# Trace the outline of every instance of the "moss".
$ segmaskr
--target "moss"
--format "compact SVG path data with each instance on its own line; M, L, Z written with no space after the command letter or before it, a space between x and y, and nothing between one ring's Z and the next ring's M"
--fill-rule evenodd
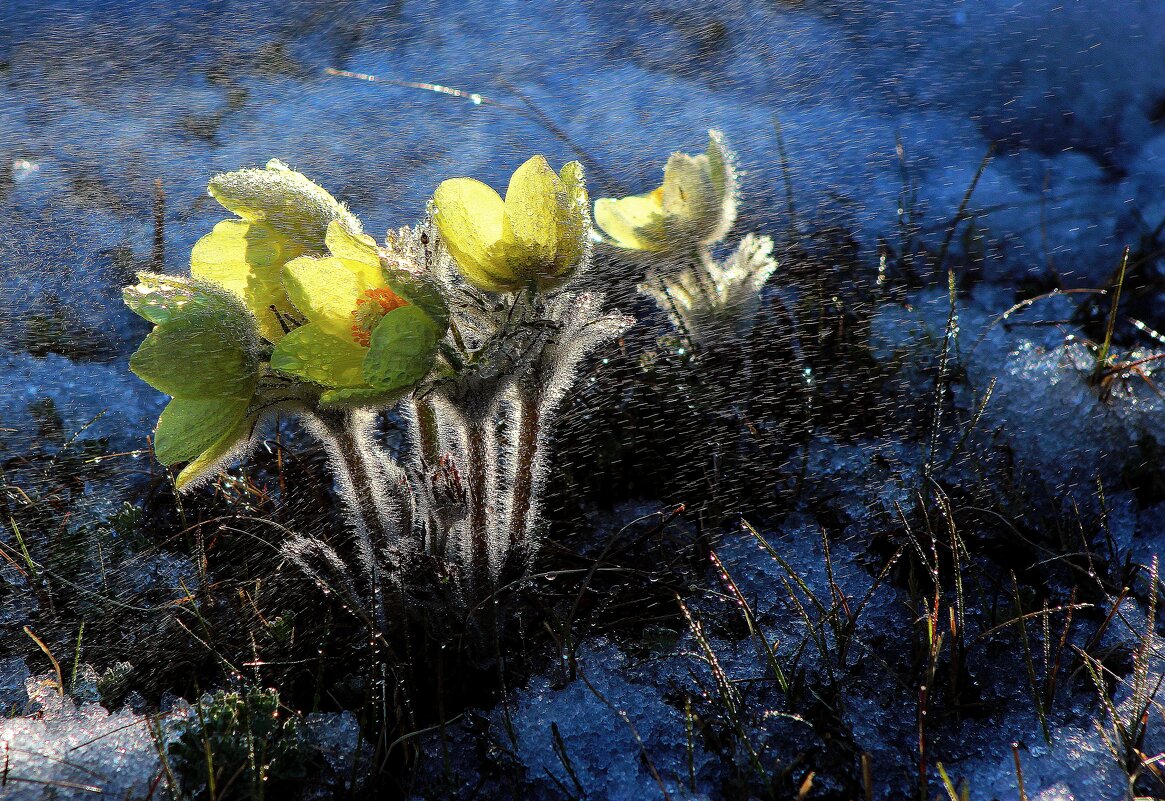
M177 738L168 748L168 756L185 792L195 799L213 799L221 801L286 797L308 777L319 771L318 759L305 742L302 722L295 716L288 717L280 705L278 691L271 689L251 689L241 692L217 692L212 696L204 696L182 726Z

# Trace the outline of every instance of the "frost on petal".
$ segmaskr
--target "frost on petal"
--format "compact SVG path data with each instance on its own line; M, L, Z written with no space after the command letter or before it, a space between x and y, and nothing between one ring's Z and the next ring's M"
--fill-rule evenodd
M216 287L182 277L143 272L138 274L138 284L123 288L123 300L130 309L146 320L159 325L167 323L179 318L195 315L214 316L240 324L246 319L246 313L237 302Z
M553 274L555 278L565 278L577 271L586 268L590 253L591 222L589 211L589 202L582 165L575 160L564 165L559 174L560 186L558 199L557 238Z
M324 252L327 227L335 219L357 234L362 230L359 220L326 190L277 160L272 160L263 169L244 169L218 175L211 180L207 191L223 206L245 220L266 223L279 232L295 238L308 251Z
M705 154L709 163L709 173L715 195L719 200L718 223L709 233L706 241L710 243L721 241L728 234L736 220L739 191L735 154L729 149L721 132L714 129L709 131L709 141Z

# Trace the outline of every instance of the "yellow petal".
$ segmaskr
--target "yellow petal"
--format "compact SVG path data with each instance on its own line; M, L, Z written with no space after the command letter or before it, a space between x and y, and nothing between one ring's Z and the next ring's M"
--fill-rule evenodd
M560 172L560 207L557 222L557 238L554 272L554 277L567 277L580 267L587 251L590 235L589 201L585 184L583 167L578 161L572 161L565 164Z
M514 173L507 188L503 229L503 239L507 248L527 272L526 279L536 276L529 272L551 265L554 259L557 237L558 218L560 213L559 200L560 181L543 156L537 155L524 162Z
M202 481L210 478L220 471L233 456L246 449L259 416L252 414L242 416L235 425L218 440L180 472L175 480L175 488L181 491L192 488Z
M443 181L433 195L434 218L443 241L467 282L484 291L493 292L509 291L509 287L518 279L502 265L492 263L502 236L505 205L501 198L492 188L477 180L468 178L456 178Z
M723 199L726 194L735 194L736 186L736 172L733 153L727 146L722 133L714 129L709 131L709 141L705 153L709 161L709 169L710 177L714 191L719 198Z
M302 257L289 262L283 269L283 282L289 297L302 314L329 334L336 337L350 337L353 323L352 313L363 290L357 276L347 268L341 259L333 257L325 258Z
M265 223L236 220L227 220L217 224L212 231L197 242L191 254L191 274L196 278L217 284L241 298L255 315L261 334L271 342L277 342L284 330L271 306L284 313L293 311L281 284L280 272L284 263L301 255L304 251L293 239L279 233Z
M276 347L271 358L271 368L328 387L358 387L365 386L361 369L368 350L352 342L350 337L339 338L332 336L317 325L309 324L295 329L285 336Z
M714 129L709 131L709 141L706 152L709 163L710 180L717 200L717 223L704 242L714 242L722 240L728 233L737 218L738 182L734 153L727 146L722 133Z
M379 253L375 240L367 234L357 234L350 231L339 221L333 221L329 226L326 237L327 248L332 255L343 260L346 267L358 277L363 289L383 288L384 284Z
M719 199L712 184L710 165L707 155L692 156L682 153L673 153L666 164L662 199L664 212L687 231L714 227Z
M652 192L618 199L602 198L595 202L595 223L617 246L629 249L651 251L662 250L666 244L662 237L662 187Z
M265 221L276 230L300 241L307 250L322 251L326 231L330 222L337 220L356 233L361 230L360 222L346 207L320 186L277 160L272 160L262 169L244 169L217 175L209 182L208 191L222 205L247 221Z

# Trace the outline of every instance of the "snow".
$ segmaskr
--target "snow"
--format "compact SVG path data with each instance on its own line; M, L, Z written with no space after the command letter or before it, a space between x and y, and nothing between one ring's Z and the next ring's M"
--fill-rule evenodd
M497 186L532 152L545 152L554 164L585 155L595 196L652 189L669 152L700 148L710 127L721 128L739 153L745 187L739 231L780 232L788 222L774 122L779 120L802 228L833 221L851 228L871 263L880 236L894 242L903 175L917 187L924 242L936 249L989 146L997 149L969 205L989 257L972 270L981 285L962 297L956 358L968 381L954 388L957 408L968 418L993 378L997 383L978 430L1059 495L1090 504L1097 477L1115 487L1147 438L1162 446L1165 405L1139 376L1119 379L1103 403L1088 379L1093 356L1068 325L1030 326L1071 316L1069 298L1052 299L986 330L1014 300L1018 282L1055 273L1070 287L1100 287L1112 273L1125 245L1138 245L1164 218L1165 5L1153 0L960 0L771 2L530 3L428 0L390 6L358 0L195 4L140 1L112 10L103 3L17 3L0 29L0 206L6 223L0 233L0 436L7 453L22 453L40 438L31 404L50 397L68 435L97 418L84 436L109 438L111 451L141 449L165 400L127 372L126 359L146 329L119 302L118 289L151 260L154 180L165 181L166 268L182 272L192 244L226 213L204 195L211 174L280 157L346 200L373 233L415 221L440 179L470 174ZM638 665L612 642L585 645L579 660L590 684L540 674L486 716L490 734L523 764L531 798L554 798L575 785L554 748L553 722L579 783L593 800L654 797L659 789L620 710L625 711L674 798L689 797L684 719L673 694L692 685L679 654ZM65 782L143 797L158 774L156 745L141 714L51 697L21 658L0 658L0 732L10 763L8 798L68 797ZM1116 781L1112 762L1092 728L1066 714L1049 749L1031 718L980 729L983 754L953 764L979 798L1017 796L1009 738L1022 739L1026 787L1032 800L1103 798ZM837 493L846 535L832 547L837 579L847 596L861 597L872 580L861 538L873 519L915 505L920 454L885 438L872 461L869 443L841 443L822 436L809 451L816 489ZM919 365L933 364L947 316L947 294L937 291L880 310L874 324L875 356L929 401L931 388ZM775 641L798 622L785 597L772 589L784 573L743 534L723 542L720 555ZM907 771L911 720L897 720L869 694L851 699L855 736L888 771ZM1165 505L1139 510L1129 496L1113 496L1111 529L1140 562L1165 548ZM816 520L802 514L769 534L814 591L829 596ZM322 75L328 66L475 91L500 105ZM348 773L357 736L351 716L320 721L339 776ZM889 592L867 610L862 634L909 633L899 597ZM734 676L757 669L750 644L714 640ZM721 769L698 747L696 797L715 798ZM161 558L135 579L169 587L188 565ZM561 142L532 116L526 98L576 145ZM1108 644L1130 646L1138 627L1111 630ZM26 610L9 607L0 620L15 627ZM779 742L783 729L758 725L758 736ZM6 589L21 582L6 564L0 573ZM951 261L967 258L956 236ZM698 651L687 635L679 653Z

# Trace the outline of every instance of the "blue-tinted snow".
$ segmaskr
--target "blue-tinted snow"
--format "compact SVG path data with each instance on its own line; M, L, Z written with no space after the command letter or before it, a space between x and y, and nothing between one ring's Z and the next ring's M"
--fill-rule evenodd
M210 174L279 157L326 185L376 232L415 220L439 179L470 174L498 185L532 151L544 152L556 163L579 155L521 112L526 96L588 155L594 194L649 190L671 150L700 148L707 127L723 128L746 170L741 230L784 225L783 188L773 124L781 122L802 223L839 221L853 228L871 258L879 234L892 234L903 180L895 142L900 142L929 241L937 242L990 143L1000 150L971 203L991 254L983 278L1000 286L1055 268L1070 286L1094 286L1110 274L1122 248L1165 219L1165 134L1159 126L1165 99L1165 7L1154 0L1012 0L885 2L614 2L537 4L513 2L186 2L8 3L0 30L0 370L0 427L8 447L17 451L35 435L28 402L50 396L72 431L106 411L92 433L112 436L116 448L139 448L163 400L125 370L125 359L144 329L118 302L117 288L150 258L154 180L166 183L166 268L181 272L192 243L224 214L203 192ZM1080 378L1080 352L1064 346L1062 332L996 328L967 366L974 386L1001 377L987 421L1022 421L1028 435L1014 441L1021 462L1032 471L1103 473L1143 432L1144 414L1096 406ZM545 729L553 718L595 798L644 797L654 786L626 741L612 752L603 739L626 735L624 724L577 682L557 691L538 677L512 700L520 746L536 785L563 774ZM590 661L593 679L617 706L633 707L648 749L666 763L677 759L677 713L655 690L625 678L618 655L605 652ZM509 105L510 111L410 89L324 77L328 66L465 88ZM81 355L30 354L28 328L37 314L59 328L66 352L82 342ZM1084 798L1068 777L1032 766L1028 775L1031 798ZM985 756L974 793L1009 793L1009 752ZM1009 292L987 292L979 309L964 310L964 339L1012 301ZM1136 535L1144 551L1165 543L1158 516L1143 514ZM945 296L920 315L931 347L945 319ZM1092 732L1080 732L1083 772L1103 763ZM67 736L97 736L121 719L93 717ZM125 747L146 754L144 735L131 727ZM889 348L912 346L888 324ZM49 720L8 725L53 727ZM1157 403L1138 388L1137 403Z

